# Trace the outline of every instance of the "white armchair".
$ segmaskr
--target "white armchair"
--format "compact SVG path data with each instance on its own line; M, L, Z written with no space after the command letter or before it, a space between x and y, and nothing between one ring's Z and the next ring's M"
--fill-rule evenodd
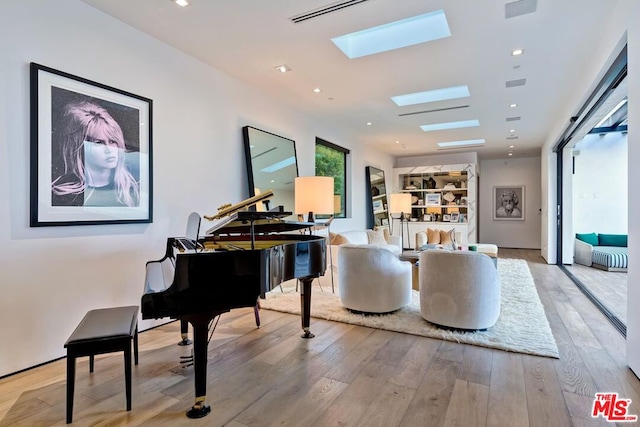
M386 248L375 245L367 244L361 245L345 244L340 246L338 257L338 286L341 303L346 307L352 310L371 313L384 313L394 311L410 303L412 294L412 278L411 263L400 260L396 254Z
M593 246L590 244L580 240L574 237L574 261L575 263L587 266L592 266L592 258Z
M494 325L500 315L501 289L499 274L490 257L482 253L466 251L426 250L421 253L419 261L420 283L420 304L422 317L429 322L445 327L470 330L485 329Z

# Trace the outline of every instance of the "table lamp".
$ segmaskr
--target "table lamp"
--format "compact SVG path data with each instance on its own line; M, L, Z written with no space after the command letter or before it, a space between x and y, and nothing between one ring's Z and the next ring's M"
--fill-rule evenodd
M315 222L315 214L322 214L333 215L334 211L334 177L312 176L308 177L299 177L295 178L294 188L295 204L295 214L301 214L308 213L307 222Z
M389 211L391 215L396 214L400 214L401 241L402 241L401 245L404 250L404 232L402 226L403 221L405 220L405 215L411 213L411 193L391 193L389 201Z

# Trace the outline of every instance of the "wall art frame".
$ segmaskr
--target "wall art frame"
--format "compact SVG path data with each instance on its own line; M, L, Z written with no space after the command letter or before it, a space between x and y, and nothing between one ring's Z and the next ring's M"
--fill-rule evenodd
M30 227L140 223L151 223L153 219L152 129L152 100L138 95L32 62L30 68Z
M525 185L517 185L513 186L493 186L493 220L522 221L525 219Z

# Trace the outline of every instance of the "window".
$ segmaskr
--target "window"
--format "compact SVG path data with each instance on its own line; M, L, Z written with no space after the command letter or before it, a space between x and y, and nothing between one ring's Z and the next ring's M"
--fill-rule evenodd
M315 163L315 172L316 176L329 176L334 178L334 191L335 199L334 216L338 218L344 218L347 216L346 205L346 178L347 156L350 151L320 138L316 138Z

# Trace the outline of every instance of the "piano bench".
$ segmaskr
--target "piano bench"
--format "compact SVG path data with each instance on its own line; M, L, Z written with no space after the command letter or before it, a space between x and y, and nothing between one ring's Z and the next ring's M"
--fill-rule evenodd
M76 357L90 356L90 373L94 370L94 355L120 351L124 351L125 386L127 411L131 411L131 348L133 343L135 364L138 365L138 306L126 306L91 310L87 313L66 342L64 346L67 350L67 388L66 420L67 424L72 423L75 377Z

